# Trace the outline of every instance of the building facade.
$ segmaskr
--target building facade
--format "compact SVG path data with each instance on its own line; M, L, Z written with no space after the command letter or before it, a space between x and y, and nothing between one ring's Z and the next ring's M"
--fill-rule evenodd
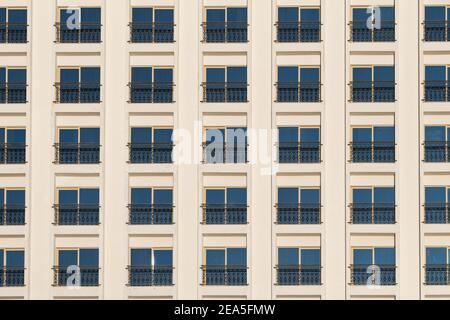
M450 298L450 235L448 199L450 195L450 49L450 0L3 0L0 5L0 299L446 299Z

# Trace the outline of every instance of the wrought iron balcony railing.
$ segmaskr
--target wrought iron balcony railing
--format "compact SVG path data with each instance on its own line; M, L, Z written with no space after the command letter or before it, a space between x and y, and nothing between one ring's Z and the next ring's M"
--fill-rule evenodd
M101 86L100 83L94 82L90 83L86 82L82 82L80 83L55 83L56 94L55 97L56 97L55 102L63 104L70 103L101 103L100 94L100 90Z
M321 285L321 265L276 265L277 275L277 285L286 286L313 285Z
M381 21L379 27L375 24L369 29L367 25L367 21L353 21L349 23L350 31L350 42L393 42L396 40L395 33L395 28L396 24L395 21Z
M277 213L277 217L276 223L282 225L308 225L321 224L321 211L322 207L320 203L302 204L303 203L295 204L289 204L279 203L275 206Z
M424 88L424 101L427 102L446 102L450 101L450 81L430 81L428 80L423 82Z
M393 81L352 81L350 83L351 97L350 101L353 102L379 103L394 102L396 101L395 95L395 89L396 83Z
M203 265L202 268L202 284L209 286L247 286L247 266L241 266L239 265L235 266L229 265L225 266Z
M27 33L28 25L25 23L0 23L0 43L27 43Z
M203 41L209 43L243 43L248 41L248 23L245 21L238 22L237 20L232 22L206 22L202 23L203 33Z
M25 205L19 204L7 204L0 206L0 225L3 226L12 226L25 225L25 209L26 209Z
M24 143L0 143L0 164L25 164L26 162L26 144Z
M96 266L59 266L54 266L53 269L54 273L53 282L53 286L60 287L80 286L85 287L92 287L99 286L99 272L100 268Z
M55 149L55 164L100 164L100 145L96 143L57 143L54 145Z
M128 143L129 153L129 162L133 164L156 164L173 163L172 154L174 145L171 143Z
M139 83L132 82L128 84L130 92L130 103L170 103L174 102L174 88L175 84L170 82Z
M173 214L174 208L173 204L128 204L129 216L129 224L134 225L164 225L173 224Z
M203 93L203 98L202 102L209 103L229 103L248 102L247 92L248 90L248 84L243 82L209 82L205 83L202 83Z
M212 164L228 164L235 163L235 164L248 162L248 145L244 144L236 143L217 143L214 142L210 143L203 143L203 163Z
M54 210L55 218L54 224L59 226L94 225L99 225L100 223L99 217L100 207L98 204L54 204Z
M449 207L449 203L425 203L424 206L425 215L424 218L424 223L429 224L446 224L450 223Z
M0 104L12 104L27 103L27 83L0 83Z
M303 82L279 82L275 84L277 88L277 97L276 102L286 103L307 102L321 102L321 90L322 84L319 82Z
M0 287L21 287L25 286L25 268L23 267L2 267L4 268L0 268Z
M162 23L158 22L148 23L142 23L132 22L129 24L130 30L130 43L171 43L175 42L174 37L174 33L175 23Z
M350 218L351 216L350 224L396 224L396 205L393 203L354 203L349 206L350 208Z
M424 161L430 163L439 163L450 162L450 141L425 141L423 145L424 145Z
M128 274L128 285L134 287L146 287L173 286L173 266L127 266Z
M277 22L275 26L276 26L277 30L277 41L280 42L321 42L321 22L317 21L306 21L304 22Z
M278 162L283 164L294 163L321 163L321 142L279 142L278 145Z
M351 273L351 285L372 285L391 286L396 285L396 265L350 265Z
M393 142L353 142L349 144L350 148L350 162L357 163L393 163L396 161L396 157L395 148L396 144Z
M242 225L248 223L247 216L247 212L248 206L244 204L202 204L202 223L209 225Z
M101 31L102 25L99 23L86 23L82 22L78 24L75 28L70 28L65 25L61 25L59 21L55 24L56 32L56 43L101 43Z
M428 285L439 286L450 285L450 265L448 264L427 264L424 266L425 272L425 284Z
M429 42L444 42L450 40L450 21L444 20L438 21L423 21L424 31L424 41Z

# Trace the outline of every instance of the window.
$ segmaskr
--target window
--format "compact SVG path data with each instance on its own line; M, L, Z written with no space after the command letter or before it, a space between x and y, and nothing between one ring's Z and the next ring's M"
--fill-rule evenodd
M358 7L352 9L353 20L351 23L351 41L358 42L391 42L395 41L395 7L383 6L381 7Z
M206 9L206 22L204 25L204 42L215 42L219 43L230 42L247 42L247 8L233 7L217 9Z
M206 202L203 207L203 223L208 224L247 224L247 188L215 188L213 189L206 189L205 194Z
M208 285L219 285L238 286L247 285L247 252L246 248L223 248L219 249L209 248L205 250L205 261L206 263L203 267L203 284Z
M0 189L0 225L25 225L25 190L17 189Z
M425 6L424 38L425 41L448 41L450 32L449 33L450 26L449 21L450 11L450 7L442 6Z
M99 189L93 188L80 188L78 189L64 189L58 190L58 203L55 207L55 223L58 225L99 225Z
M368 163L372 162L377 163L390 163L395 162L395 128L393 127L382 126L378 127L363 127L353 128L352 131L353 140L351 144L351 158L353 163Z
M396 285L396 267L395 248L386 248L380 247L378 248L357 248L353 249L352 281L352 284L357 285Z
M312 248L278 248L277 283L279 285L321 285L321 253L320 249Z
M278 190L277 219L277 223L282 225L297 224L321 224L321 209L320 188L288 188L280 187Z
M279 66L278 69L277 96L277 102L321 102L321 96L320 67L315 66Z
M154 224L158 225L165 224L173 224L173 193L172 189L154 188L131 188L131 204L129 205L130 215L129 220L132 225L150 225Z
M278 129L279 131L279 150L278 159L279 163L319 163L321 160L320 128L308 127L282 127Z
M100 163L100 128L59 128L59 143L56 144L57 156L56 163L63 164L96 164Z
M130 24L131 30L131 42L136 43L165 43L174 42L174 9L166 8L136 7L132 9L132 23Z
M395 187L371 187L369 188L353 188L352 192L353 202L351 206L351 222L354 224L395 224Z
M227 128L207 128L205 131L206 142L204 144L204 162L209 163L247 163L247 129L238 127L229 127Z
M55 272L55 286L99 286L99 250L95 248L75 248L73 249L57 249L57 266L54 268ZM79 277L72 277L73 274L79 275Z
M353 79L351 83L352 99L353 102L395 102L395 70L394 66L361 66L359 67L353 67L352 70Z
M0 103L27 103L27 71L25 68L13 67L0 67Z
M447 285L450 283L449 270L449 263L450 255L449 248L445 247L430 247L426 249L426 254L425 277L425 283L428 285Z
M59 11L59 21L56 25L57 29L57 42L64 43L101 43L101 8L89 7L91 8L61 8Z
M173 254L172 249L149 249L135 248L130 250L131 254L130 255L131 264L129 267L129 284L132 286L169 286L173 284Z
M203 84L204 91L203 96L203 102L247 102L247 67L243 66L231 66L227 67L206 67L206 83Z
M24 164L26 161L26 133L25 129L5 128L0 128L0 164Z
M425 187L425 206L424 204L425 212L425 223L430 224L444 224L449 223L449 214L448 205L450 197L450 188L448 187L432 186L434 187Z
M0 249L0 287L16 287L25 286L24 258L24 251L20 249Z
M78 68L60 68L59 72L60 82L56 84L57 94L57 103L100 103L100 67L80 67Z
M17 8L0 8L0 43L27 43L27 9Z
M316 7L279 7L278 10L277 37L277 42L321 42L321 17L320 8Z
M130 101L132 103L173 103L173 67L131 67Z
M447 66L425 66L425 96L424 98L426 102L438 102L449 101L450 81L449 83L450 75L450 68Z
M173 144L172 139L173 129L167 128L136 127L131 129L131 143L129 144L130 152L130 163L153 163L157 164L166 163L172 163L172 156Z
M425 141L424 145L425 155L425 162L449 162L449 146L448 139L450 136L450 127L442 126L425 126Z

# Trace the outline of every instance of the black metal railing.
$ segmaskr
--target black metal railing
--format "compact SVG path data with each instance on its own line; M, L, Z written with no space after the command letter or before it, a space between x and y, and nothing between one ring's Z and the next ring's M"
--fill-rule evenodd
M301 22L277 22L275 26L276 26L277 30L277 41L280 42L321 42L321 21L303 21Z
M62 287L78 286L87 287L92 287L99 286L99 272L100 268L96 266L58 266L54 266L53 269L54 273L53 282L53 286Z
M4 104L9 103L7 104L27 103L27 83L0 83L0 104Z
M129 153L129 162L135 164L158 164L171 163L173 162L172 155L173 147L174 147L173 143L128 143Z
M396 84L395 81L352 81L350 83L351 97L350 102L366 102L370 103L379 102L396 102L395 93L395 88Z
M247 212L248 206L244 204L202 204L202 223L209 225L238 225L247 224Z
M425 272L425 284L428 285L450 285L450 265L448 264L427 264L424 266Z
M243 286L247 285L247 266L242 266L238 265L234 266L230 265L225 266L203 265L202 268L202 285L221 286Z
M128 285L134 287L173 286L173 266L127 266L128 274Z
M243 43L248 41L248 23L245 21L238 22L237 20L232 22L206 22L202 23L203 33L203 41L209 43Z
M381 21L378 27L375 23L369 27L367 25L367 21L353 21L349 23L350 31L350 42L393 42L396 40L395 33L395 28L396 24L395 21Z
M174 37L175 23L162 23L158 22L148 23L129 22L130 32L130 42L135 43L171 43L175 42Z
M56 96L55 102L63 104L68 103L101 103L100 92L101 84L97 82L82 82L80 83L55 83L55 87L56 91L55 98Z
M320 203L302 204L303 203L296 204L278 203L275 207L277 212L276 223L282 225L306 225L321 224L321 211L322 207Z
M396 285L396 265L350 265L351 273L351 285L374 285L389 286Z
M248 102L248 96L247 98L248 88L248 84L243 82L206 82L202 83L203 93L203 98L202 102L209 103L217 103L224 102L231 103L244 102Z
M427 80L423 82L424 88L424 101L427 102L446 102L450 101L450 81L431 81Z
M439 163L450 162L450 141L425 141L423 145L424 145L424 161L431 163Z
M297 102L321 102L321 90L322 84L319 82L276 82L277 91L277 95L276 102L288 102L292 103Z
M437 20L433 21L423 21L424 31L424 41L429 42L442 42L450 40L450 21L444 20Z
M354 203L349 206L350 208L350 223L355 224L396 224L396 205L393 203Z
M86 22L81 22L77 24L74 28L70 28L66 25L57 22L55 25L56 31L56 43L101 43L101 30L102 26L101 23L93 22L90 23Z
M54 207L54 221L55 225L65 226L84 225L99 225L100 223L99 217L100 207L98 204L55 204Z
M164 225L173 224L173 214L174 208L173 204L128 204L129 216L129 224L134 225Z
M54 145L55 149L55 164L100 164L100 148L101 146L97 143L57 143Z
M223 164L230 163L248 163L248 145L239 143L217 143L213 142L211 143L203 143L203 163L211 164L215 164L219 163Z
M277 285L286 286L313 285L321 285L321 265L276 265L277 275Z
M28 25L25 23L0 23L0 43L27 43L27 33Z
M424 216L424 223L429 224L446 224L450 223L449 216L449 203L425 203L424 206L425 215Z
M0 143L0 164L22 164L26 163L26 144L24 143Z
M4 268L0 268L0 287L20 287L25 286L25 268L23 267L2 267Z
M279 142L278 145L278 163L321 163L321 142Z
M24 204L6 204L1 206L0 207L0 225L5 226L12 226L25 225L25 210L26 208Z
M144 83L140 83L132 82L128 84L130 92L130 103L170 103L174 102L174 88L175 84L171 82L164 82Z
M393 163L396 161L396 157L395 148L396 144L393 142L353 142L349 144L350 148L350 162L357 163Z

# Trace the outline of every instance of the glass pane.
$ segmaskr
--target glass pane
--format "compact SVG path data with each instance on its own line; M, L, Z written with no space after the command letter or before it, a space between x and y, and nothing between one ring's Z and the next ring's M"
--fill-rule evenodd
M363 203L367 204L372 203L372 189L353 189L353 203Z
M247 8L228 8L227 11L227 21L230 22L247 22Z
M247 264L246 252L246 248L228 248L227 251L227 265L238 266L246 266Z
M230 83L247 83L247 67L227 67L227 82Z
M23 268L24 266L24 251L14 250L10 251L6 251L6 266L14 268L15 267Z
M168 68L163 68L165 69L155 69L154 72L154 82L157 83L172 83L173 81L173 70Z
M224 83L225 81L225 69L223 68L207 68L206 73L206 82L209 83Z
M80 131L80 142L83 143L92 143L99 144L100 140L100 129L98 128L81 128Z
M76 129L62 129L60 130L59 131L59 142L64 143L78 143L78 130Z
M158 9L156 10L155 11L155 22L160 23L173 23L174 21L174 17L173 10L171 9Z
M308 22L319 22L320 20L320 9L316 8L301 8L300 11L300 20L303 22L307 21Z
M8 69L8 83L16 83L25 84L26 82L26 76L27 72L26 69Z
M395 255L395 248L375 248L374 250L375 260L375 264L378 265L396 265L395 260L396 262Z
M61 83L71 83L71 84L75 83L79 83L79 70L77 69L60 69L60 79Z
M151 23L153 20L153 9L151 8L133 8L132 11L132 21L135 23Z
M304 204L316 204L320 203L320 190L318 189L301 189L300 191L300 195L301 203Z
M152 68L150 67L132 67L131 72L131 78L133 83L152 83Z
M278 191L278 203L283 204L298 204L299 202L299 190L296 188L279 188Z
M446 141L445 135L446 129L445 127L437 126L429 126L425 127L425 141L435 142L442 141Z
M353 21L360 22L365 22L369 20L372 12L371 8L353 8Z
M297 127L291 127L287 128L279 128L279 141L283 143L284 142L295 142L295 143L299 142L299 131Z
M58 262L60 267L66 267L74 265L78 265L78 251L76 250L59 250L58 255Z
M223 9L208 9L206 12L206 16L207 22L225 22L225 10ZM213 24L212 26L214 26Z
M81 22L84 23L101 23L101 8L82 8L81 11Z
M206 132L206 142L212 142L221 143L225 142L225 130L223 129L207 129Z
M59 200L59 204L77 204L78 202L78 191L76 190L59 190L58 195Z
M0 268L3 268L4 266L4 250L0 250Z
M151 249L131 249L131 265L134 266L138 266L147 267L151 266Z
M425 20L428 21L445 21L446 19L446 10L444 6L426 6L425 9Z
M393 127L374 127L374 141L377 142L394 142L395 140L395 128Z
M426 187L425 190L425 203L432 204L441 204L446 203L446 188L444 187Z
M353 68L353 81L355 82L362 81L366 81L371 82L372 80L372 68L366 67L357 67Z
M5 141L5 130L4 128L0 128L0 143L4 143Z
M224 266L225 264L225 250L221 249L210 249L206 250L206 265L219 266Z
M247 203L247 189L245 188L228 188L227 191L227 203L230 204L237 204L246 205Z
M5 203L5 191L4 189L0 189L0 207L2 207Z
M157 189L159 190L154 190L154 203L157 204L172 204L173 202L173 194L172 190L165 190Z
M445 81L446 79L446 67L444 66L426 66L425 69L425 80L428 81Z
M356 265L371 265L373 260L372 253L372 249L354 249L353 252L353 264Z
M132 188L131 191L131 203L134 204L151 204L152 202L152 189L148 188Z
M0 68L0 83L6 83L6 68Z
M173 130L171 129L155 129L154 132L154 142L157 143L171 143L172 141L172 136Z
M374 80L377 81L395 81L395 68L392 66L375 66L374 69Z
M394 204L395 202L395 189L391 187L377 187L375 188L374 189L374 202L377 203L390 204Z
M317 128L301 128L300 131L300 141L303 142L320 142L320 130Z
M154 265L157 266L172 266L173 264L173 255L172 250L154 250Z
M25 130L21 129L8 129L7 134L7 142L10 143L25 143L26 137L26 135Z
M99 204L99 189L80 189L80 204L95 204L95 205Z
M296 67L278 67L278 82L283 83L289 82L290 83L298 83L299 81L299 71L298 67L294 66Z
M25 190L7 190L6 193L6 202L7 204L20 205L24 205L25 203Z
M27 22L27 10L25 9L12 9L8 10L8 23L13 24L26 24Z
M152 143L152 128L132 128L131 131L131 143L136 144L140 144L138 143L144 144L148 144Z
M300 82L313 83L318 83L320 78L320 69L318 68L300 68Z
M296 7L282 7L278 8L278 21L281 22L298 22L299 20L299 9Z
M301 252L301 264L304 265L314 265L318 266L322 264L321 263L320 249L302 249Z
M99 263L99 250L97 249L80 249L80 266L98 267Z
M0 24L3 24L1 23L5 24L6 22L6 8L0 8Z
M84 67L82 68L81 69L81 82L84 83L100 83L100 68L96 67Z
M353 142L372 142L372 129L370 128L353 128Z
M435 265L443 265L447 264L447 248L426 248L426 264Z
M382 21L395 21L395 8L393 7L380 7L381 22Z
M299 265L299 249L297 248L279 248L278 251L278 265L285 266L295 266Z
M206 204L212 204L210 205L219 204L225 204L225 190L221 189L208 189L210 190L206 190Z

